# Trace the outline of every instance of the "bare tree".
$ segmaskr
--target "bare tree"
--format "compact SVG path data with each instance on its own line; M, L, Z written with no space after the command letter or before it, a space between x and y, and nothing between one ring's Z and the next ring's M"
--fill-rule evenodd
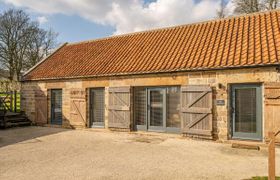
M10 74L10 80L19 80L20 74L22 71L27 69L31 67L43 58L43 55L47 54L48 51L55 46L55 40L57 36L51 31L46 31L40 28L38 22L31 21L30 17L22 10L15 10L11 9L0 15L0 61L3 68L8 69ZM36 56L36 58L32 59L33 56Z
M15 63L20 40L21 42L23 38L27 28L27 23L29 20L27 16L21 12L16 12L12 10L11 10L7 12L0 16L0 57L1 63L4 68L8 69L10 74L10 78L12 81L15 72L16 70L17 63L16 62ZM14 16L21 20L20 22L15 20ZM18 29L22 29L22 31L18 32Z
M263 9L263 5L260 0L234 0L233 2L235 6L235 8L234 12L237 14L247 14L261 11Z
M216 13L217 13L217 17L220 18L225 18L226 16L226 2L223 0L220 1L220 6Z
M32 37L32 41L28 44L28 48L26 52L26 57L24 61L24 63L23 70L27 70L29 69L44 58L44 57L48 56L51 52L56 46L57 45L56 41L54 41L57 37L59 35L52 30L51 29L47 31L41 29L37 29L33 36Z
M265 0L264 3L266 5L264 5L266 9L267 10L271 10L279 8L280 4L280 0Z
M246 14L263 11L267 10L271 10L279 8L280 4L280 0L233 0L235 7L234 13L239 14Z

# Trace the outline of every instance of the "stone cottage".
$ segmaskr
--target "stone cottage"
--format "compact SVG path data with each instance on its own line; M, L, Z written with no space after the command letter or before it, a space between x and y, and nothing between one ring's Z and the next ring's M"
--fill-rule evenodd
M211 139L225 140L236 139L264 141L269 130L280 130L280 11L276 10L267 12L172 27L109 37L95 40L75 43L66 43L44 60L32 68L24 75L22 83L22 108L33 122L39 125L45 125L78 128L107 128L113 130L138 131L150 131L174 133L181 133L188 136Z

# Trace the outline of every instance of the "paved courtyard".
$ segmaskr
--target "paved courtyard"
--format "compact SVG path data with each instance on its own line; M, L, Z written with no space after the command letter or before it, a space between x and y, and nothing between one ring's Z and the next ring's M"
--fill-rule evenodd
M239 149L232 149L230 145L206 141L193 140L182 138L178 135L155 134L157 133L147 134L117 132L112 132L100 130L69 130L57 128L39 127L27 127L4 130L0 130L0 179L6 180L11 179L25 179L29 180L46 179L127 179L226 179L247 179L253 176L262 176L267 175L267 153L264 149L260 151ZM280 149L277 149L277 174L280 175Z

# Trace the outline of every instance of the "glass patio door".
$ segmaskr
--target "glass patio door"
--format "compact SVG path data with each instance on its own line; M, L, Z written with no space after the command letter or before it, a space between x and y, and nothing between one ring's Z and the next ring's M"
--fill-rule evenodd
M262 100L261 85L256 85L248 84L246 85L233 85L232 88L232 134L233 138L246 139L261 140L262 136Z
M90 127L104 127L104 114L105 110L104 93L104 88L94 88L90 89Z
M166 89L164 88L150 88L152 89L148 89L148 130L157 131L164 131L166 127Z
M54 89L52 90L51 91L51 124L60 125L62 125L62 90L60 89Z

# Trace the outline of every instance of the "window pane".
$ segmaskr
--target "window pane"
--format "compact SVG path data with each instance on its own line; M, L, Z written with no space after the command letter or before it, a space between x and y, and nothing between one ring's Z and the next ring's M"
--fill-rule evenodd
M237 132L250 133L256 133L256 89L254 88L250 88L246 89L236 89L235 92L235 101L236 105L235 120L235 131Z
M102 89L93 89L91 92L92 99L92 103L93 107L92 108L93 118L93 122L104 122L104 90Z
M161 90L151 90L150 93L150 125L153 126L163 126L163 92L165 91Z
M146 102L146 89L141 87L136 87L134 91L134 97L135 95L134 101L135 99L134 106L135 107L134 109L136 125L146 125L146 109L147 111Z
M52 123L55 124L61 124L62 118L62 90L51 90L51 98L52 108L51 106L52 110Z

